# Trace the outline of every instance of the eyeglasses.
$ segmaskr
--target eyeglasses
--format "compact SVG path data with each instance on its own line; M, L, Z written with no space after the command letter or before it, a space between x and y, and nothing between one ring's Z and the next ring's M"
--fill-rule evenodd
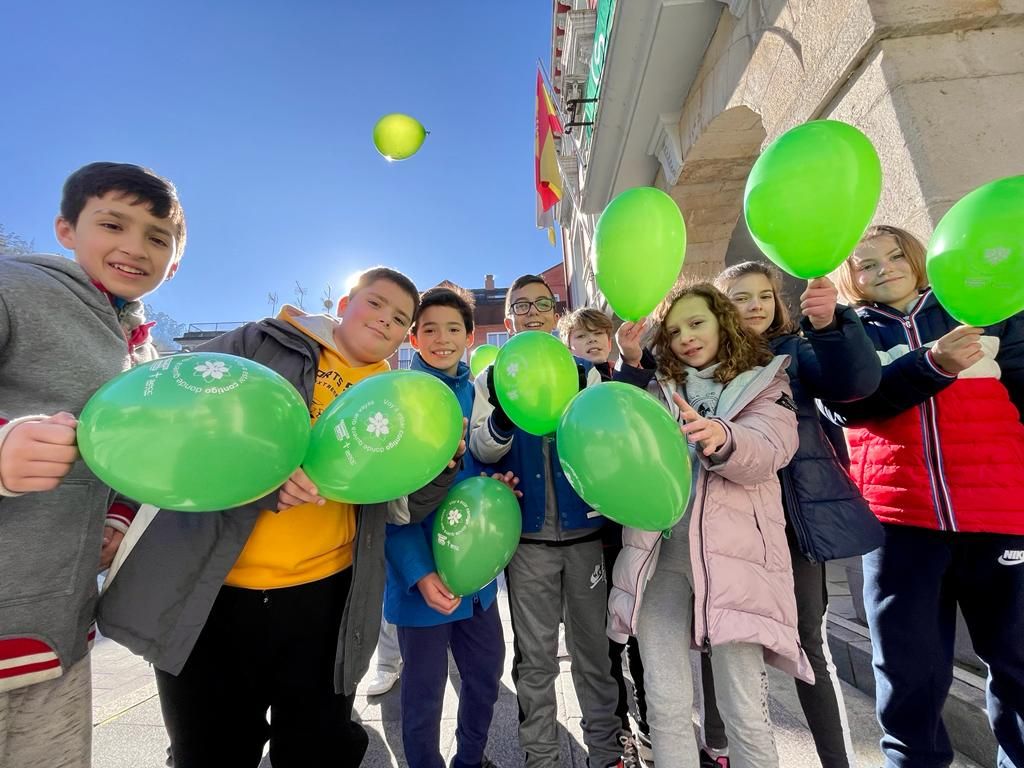
M535 301L521 300L512 304L510 308L513 314L518 316L527 315L530 311L531 307L535 307L538 313L544 313L552 311L557 303L551 298L542 297Z

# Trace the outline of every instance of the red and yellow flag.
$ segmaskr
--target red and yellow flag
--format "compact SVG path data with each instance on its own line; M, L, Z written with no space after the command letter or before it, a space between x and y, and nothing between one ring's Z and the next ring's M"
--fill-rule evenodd
M555 135L561 135L562 128L550 95L544 84L542 74L538 70L537 77L537 95L535 149L535 179L538 198L538 227L548 229L553 243L553 217L547 213L563 197L562 185L554 141Z

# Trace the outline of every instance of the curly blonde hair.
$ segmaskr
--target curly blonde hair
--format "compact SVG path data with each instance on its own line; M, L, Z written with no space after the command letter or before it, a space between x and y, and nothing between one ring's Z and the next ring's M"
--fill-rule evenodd
M687 374L685 365L671 349L671 337L665 325L665 321L675 304L684 298L696 296L702 298L719 323L719 335L718 366L713 377L724 385L740 374L756 366L766 364L774 357L765 340L745 327L736 307L724 294L707 281L676 287L661 303L655 313L655 318L658 324L653 346L658 373L681 384L685 383Z

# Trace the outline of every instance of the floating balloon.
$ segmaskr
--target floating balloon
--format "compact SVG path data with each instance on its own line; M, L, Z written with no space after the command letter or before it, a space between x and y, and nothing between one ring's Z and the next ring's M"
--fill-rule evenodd
M480 375L488 366L492 365L497 356L499 349L496 345L488 344L482 344L475 348L470 358L470 368L471 374L475 377Z
M79 418L77 440L84 461L103 482L133 500L171 510L199 512L229 509L258 499L280 486L298 467L307 449L310 432L308 407L293 386L276 372L251 360L219 353L195 353L166 358L130 369L103 385L88 401Z
M928 247L926 265L929 281L940 303L960 322L973 326L985 326L998 323L1024 310L1024 176L1015 176L992 182L972 191L955 204L938 223Z
M303 468L323 497L356 504L378 503L400 498L428 484L442 471L454 455L462 436L462 412L454 393L436 377L417 371L392 371L367 378L344 392L324 411L315 423Z
M380 154L390 161L403 160L415 154L420 148L426 136L427 132L419 121L407 115L398 113L392 113L380 118L374 127L373 136L374 144Z
M869 139L855 127L838 121L820 120L801 125L781 135L764 150L753 166L745 187L744 210L748 229L761 251L778 266L793 276L808 279L829 274L849 256L873 217L881 191L881 164Z
M609 382L585 390L569 404L558 428L557 441L560 463L572 487L592 507L606 517L627 526L653 531L670 529L684 514L689 499L691 472L688 448L676 422L665 408L646 392L634 386L617 382Z
M537 331L528 331L514 335L500 350L492 368L495 390L504 411L518 427L534 435L547 435L554 432L566 407L579 390L579 379L576 364L567 348L550 334Z
M452 488L436 512L433 529L433 551L437 572L450 591L457 596L470 595L487 585L501 572L511 559L519 543L522 519L519 503L512 490L499 481L485 477L472 477L461 482Z
M658 189L650 187L638 187L623 192L608 204L598 221L594 236L595 274L598 285L616 314L626 320L635 322L652 311L668 293L678 279L683 265L686 245L686 229L679 207L670 196Z

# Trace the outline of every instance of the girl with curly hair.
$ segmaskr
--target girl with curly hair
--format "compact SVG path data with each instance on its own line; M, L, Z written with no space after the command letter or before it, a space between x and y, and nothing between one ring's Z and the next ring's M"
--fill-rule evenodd
M645 388L669 409L690 445L691 465L673 469L692 473L691 493L684 515L670 531L652 532L624 528L623 550L615 564L610 605L610 636L637 635L644 664L652 671L647 682L648 719L658 768L697 768L698 752L690 717L693 697L689 650L694 644L710 653L734 768L776 768L779 763L768 714L765 661L805 680L814 680L810 665L799 644L792 573L777 471L788 463L797 447L797 424L784 357L774 357L761 337L748 330L730 300L711 285L703 282L674 291L659 308L654 351L658 370L640 369L641 350L635 324L625 324L617 336L623 360L623 377Z

